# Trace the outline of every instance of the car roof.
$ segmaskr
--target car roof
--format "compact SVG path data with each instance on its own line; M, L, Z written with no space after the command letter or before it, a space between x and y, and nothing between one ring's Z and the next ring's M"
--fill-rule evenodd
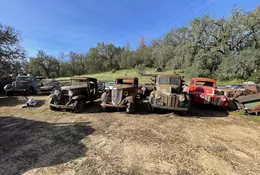
M192 80L201 81L215 82L217 82L213 79L200 77L194 77L196 78L192 78Z
M97 79L96 78L88 77L71 77L70 80L90 80L97 81Z
M178 78L182 76L178 74L158 74L157 78L158 77L178 77Z
M120 77L115 78L117 79L139 79L137 77L127 76L124 76Z

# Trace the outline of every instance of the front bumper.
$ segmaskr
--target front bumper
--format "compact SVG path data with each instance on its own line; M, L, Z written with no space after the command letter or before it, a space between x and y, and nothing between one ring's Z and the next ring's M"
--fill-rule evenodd
M51 91L37 91L37 94L41 95L44 94L51 94L53 92Z
M111 103L106 104L108 103L101 103L101 106L105 107L109 107L120 108L126 108L126 106L124 105L115 105Z
M76 108L72 105L62 105L50 104L50 106L55 108L58 109L71 109L72 110Z
M17 93L24 92L28 91L25 89L14 89L10 90L6 90L6 92L12 92Z
M166 106L158 105L151 104L151 107L156 108L164 109L168 110L177 111L187 111L190 109L188 108L174 107L170 107Z

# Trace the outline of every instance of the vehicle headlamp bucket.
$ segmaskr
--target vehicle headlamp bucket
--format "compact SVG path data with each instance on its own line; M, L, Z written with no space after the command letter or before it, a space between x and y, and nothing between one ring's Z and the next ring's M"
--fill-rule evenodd
M69 96L73 96L73 92L70 90L68 90L68 94Z
M124 94L124 96L128 96L128 91L125 91Z
M184 96L180 96L179 99L180 103L181 102L185 101L185 97Z
M58 96L60 93L60 91L59 90L55 90L54 89L53 94Z
M222 97L220 100L223 102L227 101L227 98L226 97Z

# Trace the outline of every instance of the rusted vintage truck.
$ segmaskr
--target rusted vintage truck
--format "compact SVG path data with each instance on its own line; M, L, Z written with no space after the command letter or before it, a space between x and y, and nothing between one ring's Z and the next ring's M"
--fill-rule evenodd
M245 84L243 85L230 85L230 87L229 89L226 85L226 88L218 88L218 90L221 94L226 96L230 98L231 99L238 98L236 97L242 96L255 94L260 92L260 86L256 84Z
M70 86L62 86L60 90L56 90L50 95L49 104L51 110L62 109L69 109L74 111L75 112L79 113L84 111L86 106L86 102L92 102L97 99L97 79L89 77L82 77L78 78L74 77L71 80Z
M228 107L229 105L229 98L226 96L221 94L216 88L216 81L213 79L207 78L203 78L197 77L199 78L192 78L189 83L188 89L188 93L189 93L194 104L205 104L212 105L220 107Z
M178 111L183 114L185 114L189 109L191 104L191 100L189 96L190 95L186 93L183 88L184 84L184 80L182 76L181 75L171 74L162 74L160 75L156 75L155 78L155 86L152 92L150 93L148 106L150 111L153 112L157 109L162 109L167 110Z
M124 76L126 77L119 77L115 79L115 84L112 90L108 90L101 95L101 107L103 111L107 111L108 108L116 108L120 109L121 108L125 108L127 113L134 113L136 108L136 102L138 94L138 78L136 77L130 77Z

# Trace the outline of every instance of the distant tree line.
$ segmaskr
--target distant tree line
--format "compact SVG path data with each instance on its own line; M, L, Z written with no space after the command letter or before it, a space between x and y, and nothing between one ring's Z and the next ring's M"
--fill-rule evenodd
M112 44L107 44L103 42L97 43L96 47L90 48L88 52L83 54L71 52L66 55L62 53L57 57L49 55L43 51L39 51L37 55L29 59L25 67L28 71L34 74L42 74L48 77L60 77L102 72L135 67L159 67L163 69L181 69L185 72L186 76L194 76L211 77L223 80L239 79L250 80L260 82L260 5L252 11L247 12L241 9L235 7L232 11L231 16L227 18L214 19L207 15L192 20L188 26L172 29L161 38L155 39L149 44L145 45L143 37L141 40L138 48L131 52L130 46L118 47ZM2 36L2 31L5 31L9 28L1 26L0 51L1 65L8 64L14 67L24 59L24 52L2 54L10 50L7 49L2 53L2 47L5 48L1 43L8 44L7 39ZM13 40L12 44L17 48L20 49L16 32L12 28ZM8 54L12 55L10 58Z

